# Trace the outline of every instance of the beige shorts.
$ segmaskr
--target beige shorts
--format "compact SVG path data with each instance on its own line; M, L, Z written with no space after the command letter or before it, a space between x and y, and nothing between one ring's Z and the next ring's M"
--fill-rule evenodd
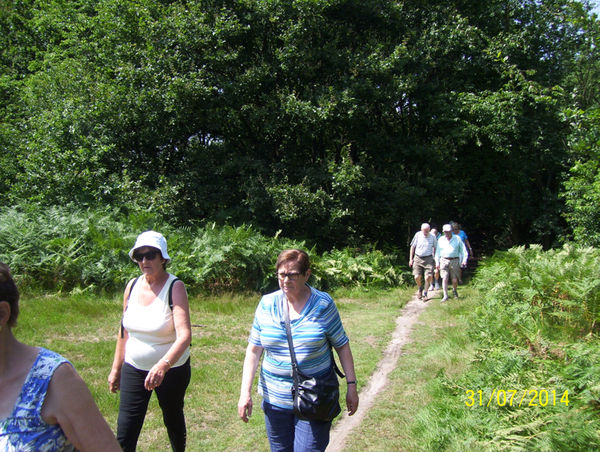
M412 268L414 277L420 276L424 273L426 278L433 276L434 266L435 268L434 259L432 255L423 258L419 256L415 255L413 260L413 264Z
M452 259L442 257L440 260L440 274L442 279L446 279L449 274L451 280L458 279L460 274L460 265L459 258L450 258Z

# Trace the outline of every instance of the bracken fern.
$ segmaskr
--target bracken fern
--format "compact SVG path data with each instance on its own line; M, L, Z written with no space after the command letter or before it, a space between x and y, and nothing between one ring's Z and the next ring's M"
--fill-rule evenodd
M590 451L600 449L600 341L597 335L598 301L598 250L565 245L562 249L546 251L537 246L516 248L496 254L479 265L474 284L483 296L479 307L470 318L470 334L479 346L467 371L452 379L441 372L432 384L434 402L425 409L415 426L415 432L426 439L426 450L437 451L479 450L484 451ZM515 390L520 397L526 394L525 403L501 404L495 400L488 406L488 398L498 390ZM467 390L483 391L483 407L477 399L471 408L465 405ZM532 403L531 389L548 391L549 398ZM433 429L432 420L436 415L445 421ZM563 397L568 390L568 405Z
M118 210L84 210L72 206L45 208L33 206L0 207L0 259L10 266L21 287L28 289L71 291L121 291L130 278L139 275L139 269L127 255L138 234L146 230L153 229L163 233L167 239L172 260L169 270L185 282L190 290L215 291L254 291L265 292L277 288L274 265L278 254L285 248L304 248L311 256L314 277L308 282L319 288L330 288L343 286L390 287L407 280L405 270L396 263L397 257L394 253L386 254L372 247L361 250L334 250L320 255L313 249L307 249L306 244L279 236L266 237L247 225L235 227L212 224L199 227L175 227L162 223L148 210L132 210L126 217Z

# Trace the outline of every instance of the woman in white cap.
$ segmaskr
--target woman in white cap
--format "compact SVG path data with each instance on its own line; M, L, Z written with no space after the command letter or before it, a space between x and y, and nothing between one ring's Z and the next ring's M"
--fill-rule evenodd
M115 355L108 383L112 392L120 391L120 403L117 430L117 438L124 452L135 451L152 391L156 392L173 452L184 452L186 444L186 428L184 414L184 396L191 377L190 355L191 331L188 298L184 284L166 271L166 265L170 262L166 240L161 234L154 231L147 231L139 235L129 255L138 265L143 275L128 282L124 294L123 315L121 329L117 341Z

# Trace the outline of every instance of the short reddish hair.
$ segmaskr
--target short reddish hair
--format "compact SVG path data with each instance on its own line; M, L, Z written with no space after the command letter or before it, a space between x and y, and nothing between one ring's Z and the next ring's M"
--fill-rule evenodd
M305 251L297 249L289 249L281 252L278 257L276 263L276 272L285 263L298 263L300 267L299 269L301 274L305 274L310 268L310 263L308 254Z

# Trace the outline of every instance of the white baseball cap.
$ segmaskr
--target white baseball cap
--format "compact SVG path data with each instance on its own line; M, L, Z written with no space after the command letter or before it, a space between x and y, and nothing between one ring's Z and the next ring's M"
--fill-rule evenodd
M171 260L167 252L167 242L164 236L158 232L152 231L145 231L137 237L136 243L132 249L128 253L131 259L134 260L133 257L134 251L139 248L146 246L155 248L160 250L162 256L168 264Z
M443 232L452 232L452 226L449 224L445 224L443 227Z

